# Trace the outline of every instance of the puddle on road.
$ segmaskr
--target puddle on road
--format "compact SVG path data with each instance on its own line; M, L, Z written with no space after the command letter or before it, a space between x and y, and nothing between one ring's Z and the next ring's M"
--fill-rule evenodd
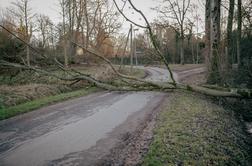
M99 107L98 112L84 119L78 118L75 122L61 127L61 128L42 136L28 141L16 149L5 155L8 156L2 160L7 164L5 165L17 165L21 166L38 165L43 165L47 162L53 160L64 157L64 155L71 153L85 150L95 145L98 140L105 138L107 133L111 132L114 128L122 123L132 114L143 109L147 104L156 94L147 92L141 92L139 93L133 93L128 95L111 105L103 105L103 108Z

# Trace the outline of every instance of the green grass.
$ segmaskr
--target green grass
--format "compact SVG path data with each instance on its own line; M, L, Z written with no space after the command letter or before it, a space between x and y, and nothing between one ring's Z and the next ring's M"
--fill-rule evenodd
M28 112L42 107L48 105L58 102L70 99L77 97L84 96L90 94L90 93L98 91L99 90L95 87L90 87L92 88L81 89L76 91L65 93L60 94L53 96L46 97L27 102L16 106L12 106L7 108L0 108L0 120L7 119L14 116Z
M250 138L246 134L243 129L240 121L238 121L232 111L225 110L221 107L214 104L207 100L195 95L189 94L181 94L177 93L172 95L165 103L164 110L159 114L157 125L154 132L154 139L144 160L143 165L149 166L192 165L249 165L251 161L251 153L249 153L250 146L248 142Z

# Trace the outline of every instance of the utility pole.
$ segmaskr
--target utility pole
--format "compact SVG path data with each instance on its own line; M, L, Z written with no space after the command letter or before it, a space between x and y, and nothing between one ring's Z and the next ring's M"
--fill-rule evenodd
M134 51L135 53L136 66L138 66L138 60L136 50L136 38L134 43L135 45Z
M133 27L131 23L130 29L131 33L130 34L130 57L131 55L130 59L131 71L133 67Z
M140 29L134 29L134 55L136 62L136 66L138 66L138 62L136 50L136 37L135 32L139 30Z
M131 29L129 29L129 31L127 35L127 38L125 46L123 50L123 55L121 55L121 59L120 68L121 70L121 66L124 65L124 59L125 53L127 48L130 35L131 31Z

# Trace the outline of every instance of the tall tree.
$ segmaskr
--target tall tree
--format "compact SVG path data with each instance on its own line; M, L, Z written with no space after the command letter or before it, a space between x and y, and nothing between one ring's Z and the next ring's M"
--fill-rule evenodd
M220 83L221 79L220 74L219 62L220 56L220 49L219 51L220 45L220 10L221 0L206 0L206 31L206 39L207 49L208 77L208 82L216 84L216 83Z
M42 48L49 47L50 43L50 42L49 38L50 39L52 34L51 34L50 30L51 32L51 27L52 23L49 17L44 15L39 15L37 18L38 27L38 31L40 34L42 39L41 46Z
M238 66L242 65L241 64L241 49L240 47L241 39L242 23L242 0L238 0L238 4L237 15L238 24L237 22L238 25L237 28L237 58Z
M195 4L193 5L193 9L192 9L194 12L193 16L195 21L196 21L196 26L195 24L196 28L196 62L198 65L199 61L199 29L200 21L202 21L200 17L199 10L198 12L199 6Z
M205 43L206 47L205 56L205 62L207 67L208 73L207 71L208 76L206 77L209 77L209 74L211 70L210 63L210 52L211 48L210 43L210 27L211 19L210 21L211 16L210 18L211 11L210 0L206 0L205 7Z
M15 18L19 21L20 33L23 33L24 40L29 44L32 36L33 29L32 28L32 20L34 16L31 11L31 9L29 6L29 0L17 0L16 2L12 2L13 8L10 9L10 10L13 14ZM27 45L26 48L26 62L29 67L30 65L30 60L31 62L30 55L30 49Z
M68 67L68 62L69 64L68 59L67 46L66 25L66 0L61 0L59 1L61 9L62 23L62 29L63 33L62 31L63 41L64 57L64 63L65 67Z
M183 66L185 62L184 51L184 45L185 33L185 29L186 15L189 9L191 1L189 0L184 0L180 1L176 0L164 0L161 6L155 9L159 12L164 16L163 18L167 20L167 19L171 19L175 21L174 24L178 26L180 35L179 37L180 41L180 62ZM168 5L165 5L165 3L168 3Z
M232 50L233 46L232 47L233 41L232 39L233 37L232 33L233 29L233 23L234 13L234 9L235 1L233 0L229 0L229 6L228 15L227 32L227 39L226 37L227 43L227 60L228 58L227 63L228 69L231 69L232 68L233 58Z

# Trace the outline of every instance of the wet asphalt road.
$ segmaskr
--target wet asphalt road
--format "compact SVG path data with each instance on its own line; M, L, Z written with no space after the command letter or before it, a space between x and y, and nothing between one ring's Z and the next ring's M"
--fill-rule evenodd
M50 106L7 120L0 122L0 165L7 166L31 166L54 165L95 165L97 161L101 160L103 156L107 155L112 148L128 133L133 132L136 128L145 118L145 117L159 106L165 94L156 92L133 92L129 93L113 92L99 92L83 97ZM150 75L147 79L153 81L166 81L170 78L167 71L163 69L152 67L147 67L146 69Z

